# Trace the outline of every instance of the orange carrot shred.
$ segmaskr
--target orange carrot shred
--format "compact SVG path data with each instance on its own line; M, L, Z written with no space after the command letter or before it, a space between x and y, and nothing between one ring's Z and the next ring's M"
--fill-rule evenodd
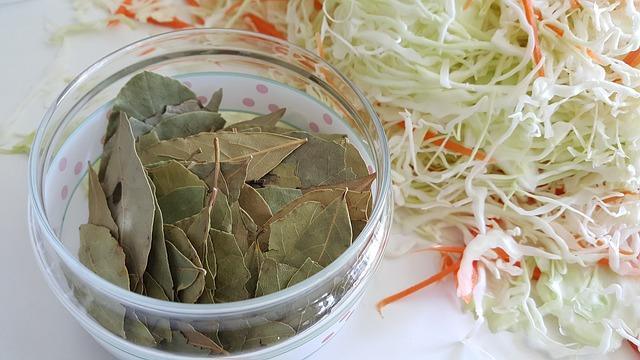
M386 306L390 304L398 301L420 290L440 281L449 275L455 272L459 269L460 265L460 260L457 260L452 264L434 275L410 287L395 294L385 298L377 303L376 307L379 313L382 314L382 309Z
M467 10L472 5L473 1L474 0L467 0L463 6L463 10Z
M505 262L509 262L510 258L506 251L501 248L497 247L499 248L495 248L491 249L497 254L497 256Z
M536 266L533 271L532 276L532 280L536 281L539 280L539 279L541 275L541 270Z
M196 24L201 25L201 26L205 24L205 19L203 17L196 15L193 16L193 17Z
M457 153L461 155L471 156L473 152L473 149L467 147L450 139L446 140L446 144L444 139L434 139L436 137L440 135L435 132L430 130L424 135L424 140L429 140L433 139L431 142L435 145L440 146L444 143L444 148L452 152ZM486 154L481 151L477 151L474 159L483 160L486 158Z
M111 19L113 20L109 20L107 24L108 27L112 27L117 25L120 24L120 20L116 19Z
M185 0L185 3L190 6L195 7L200 7L200 5L198 1L199 0Z
M629 65L629 66L634 67L638 66L640 63L640 48L629 53L624 57L623 61Z
M443 246L438 245L430 247L416 250L414 251L416 252L431 252L450 253L461 254L463 253L465 248L461 246Z
M442 254L441 271L450 266L451 266L454 262L453 258L450 255L446 254Z
M597 263L599 265L604 266L608 266L609 264L609 260L606 258L602 258L604 259L600 259Z
M135 17L135 13L131 11L124 5L120 5L116 11L115 10L115 14L122 15L129 18L134 19Z
M578 9L582 7L577 0L571 0L571 8L576 9Z
M273 36L282 39L286 39L286 36L275 27L275 25L256 15L248 13L244 15L244 18L251 22L255 27L257 31L263 34Z
M323 3L319 0L314 0L314 8L319 11L323 9Z
M526 19L530 26L532 27L534 35L534 44L533 55L535 64L539 65L542 59L542 55L541 50L539 45L538 32L534 17L534 10L533 5L531 0L521 0L524 10ZM542 67L538 72L539 76L544 76L544 71Z
M317 33L316 34L316 41L317 53L320 58L324 58L324 54L323 41L321 34L319 32Z
M153 18L154 17L150 17L146 20L149 24L167 27L175 29L182 29L191 27L193 26L175 17L172 20L168 21L159 21Z

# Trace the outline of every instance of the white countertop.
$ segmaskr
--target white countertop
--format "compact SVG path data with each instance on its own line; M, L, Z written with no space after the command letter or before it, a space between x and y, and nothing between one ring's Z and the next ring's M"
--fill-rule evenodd
M359 308L336 337L312 357L312 359L341 359L352 358L375 359L416 359L420 358L439 359L509 359L516 355L522 359L545 359L544 355L524 346L521 337L505 333L491 334L485 327L466 346L460 343L474 324L470 314L462 313L450 279L386 308L384 320L375 312L375 303L383 297L423 279L436 271L440 264L435 254L415 254L396 259L386 259L372 281ZM99 360L113 359L76 322L55 298L45 283L33 256L27 228L27 169L25 156L0 156L0 227L2 234L0 253L0 273L3 279L0 286L0 359L33 359L66 360L85 359ZM68 22L71 16L69 1L55 0L29 0L22 2L0 6L0 124L5 121L22 100L46 74L46 70L53 60L57 50L47 43L51 26ZM626 349L609 358L622 359L634 358ZM18 120L35 124L38 118Z

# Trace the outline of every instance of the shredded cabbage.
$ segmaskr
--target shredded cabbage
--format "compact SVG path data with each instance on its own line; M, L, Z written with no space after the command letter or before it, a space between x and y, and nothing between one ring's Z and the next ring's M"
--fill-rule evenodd
M466 246L457 278L459 296L472 302L468 307L494 330L526 331L533 342L555 357L604 353L616 350L624 339L640 345L639 289L633 276L640 275L640 125L640 72L620 59L640 47L640 16L636 1L567 0L533 1L542 59L537 66L534 61L535 31L526 19L522 1L513 0L325 0L319 12L314 0L279 2L245 0L227 16L235 1L202 0L200 8L176 7L177 1L131 0L131 6L140 22L150 15L161 20L176 16L202 16L205 26L252 28L240 15L248 11L272 23L293 42L312 50L322 47L325 58L363 89L384 121L391 149L393 190L397 209L396 223L421 235L426 242ZM454 141L474 150L472 156L463 156L447 149L447 141ZM93 0L111 15L122 2L114 0ZM441 134L445 142L424 141L429 131ZM495 248L503 249L508 258L501 258ZM483 152L484 160L474 155Z

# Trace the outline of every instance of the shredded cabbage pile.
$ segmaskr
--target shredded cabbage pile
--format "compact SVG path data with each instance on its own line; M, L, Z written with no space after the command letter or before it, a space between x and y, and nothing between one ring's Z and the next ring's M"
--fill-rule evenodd
M432 243L466 246L457 276L459 297L467 300L479 321L486 321L493 330L520 330L528 332L533 341L554 356L608 353L618 348L624 339L640 346L640 289L635 277L640 275L640 71L621 60L630 52L640 48L640 14L634 1L551 0L533 1L542 59L537 67L533 57L536 34L527 21L521 0L356 0L324 1L321 11L314 0L266 1L243 1L231 17L225 14L235 1L201 1L201 7L188 10L205 18L204 25L251 28L238 14L249 11L271 22L292 41L313 51L321 46L325 58L365 91L385 123L391 150L393 187L397 209L396 222ZM461 155L446 148L448 140L473 148L472 156ZM424 139L428 132L440 134L445 143ZM171 18L174 10L168 7L153 16ZM112 14L120 1L102 1ZM141 7L161 1L131 1ZM496 249L501 248L508 256L499 256ZM485 153L484 161L474 154Z

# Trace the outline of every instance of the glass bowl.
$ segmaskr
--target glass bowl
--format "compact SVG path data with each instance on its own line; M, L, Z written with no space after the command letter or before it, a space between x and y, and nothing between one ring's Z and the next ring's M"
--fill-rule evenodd
M336 70L313 54L281 40L250 32L214 29L178 31L154 36L127 46L107 56L91 66L70 83L45 115L37 132L29 162L29 222L36 258L54 294L93 337L108 350L121 359L185 359L209 356L222 356L261 359L281 357L305 358L330 340L348 318L361 297L368 281L381 259L390 228L391 214L389 155L384 131L373 109L357 88ZM98 160L102 152L102 141L112 100L127 80L145 69L181 80L197 94L205 98L219 88L225 89L221 112L264 114L281 107L288 108L284 120L288 125L314 132L347 134L376 176L372 190L373 208L370 221L344 254L316 275L287 289L265 296L237 302L214 304L185 304L162 301L122 289L104 280L82 265L76 257L79 244L78 227L88 218L86 176L87 164ZM289 337L271 334L267 340L258 336L275 321L295 324L296 335ZM132 335L141 321L157 336L155 342L143 341ZM227 353L212 346L211 339L233 345L234 352ZM127 333L113 328L112 320L124 316ZM233 334L220 341L217 334Z

